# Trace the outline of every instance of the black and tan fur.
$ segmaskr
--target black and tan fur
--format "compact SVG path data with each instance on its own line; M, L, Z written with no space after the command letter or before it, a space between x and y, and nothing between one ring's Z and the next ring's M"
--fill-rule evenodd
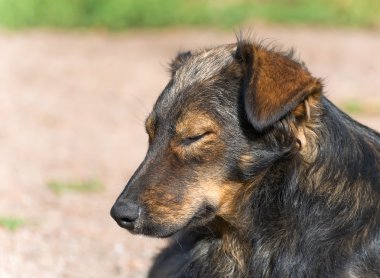
M333 105L324 95L320 80L312 76L303 64L293 58L291 54L269 49L249 41L241 40L237 43L204 50L182 53L172 62L171 79L157 101L146 122L149 144L147 155L113 206L111 213L119 225L135 233L158 237L171 237L172 243L158 255L148 277L380 277L380 134L356 122Z

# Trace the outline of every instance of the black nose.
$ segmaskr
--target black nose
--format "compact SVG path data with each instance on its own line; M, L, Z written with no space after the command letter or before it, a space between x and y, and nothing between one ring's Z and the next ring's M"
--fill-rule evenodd
M133 229L134 227L134 223L137 219L139 217L139 213L140 209L138 205L134 203L130 202L126 203L122 202L116 202L112 208L111 211L111 215L113 218L118 224L120 226L127 229Z

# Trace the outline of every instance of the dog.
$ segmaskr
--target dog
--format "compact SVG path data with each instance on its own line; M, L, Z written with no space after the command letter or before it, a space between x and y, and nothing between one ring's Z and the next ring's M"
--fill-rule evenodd
M179 53L170 65L171 79L159 97L146 121L146 130L149 137L149 148L145 158L131 178L111 209L111 215L121 227L128 229L131 233L163 238L170 237L171 243L156 257L148 277L374 277L380 277L380 134L354 120L340 110L325 97L321 80L312 76L304 64L294 57L293 52L284 52L247 39L238 39L238 42L213 48Z

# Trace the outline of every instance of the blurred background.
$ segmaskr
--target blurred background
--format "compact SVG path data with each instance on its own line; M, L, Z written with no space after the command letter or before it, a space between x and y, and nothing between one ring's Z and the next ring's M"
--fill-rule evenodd
M167 65L178 51L233 42L239 30L284 47L293 47L315 76L323 78L327 96L352 117L380 131L380 0L374 0L218 0L30 0L0 0L0 277L145 277L152 258L164 244L165 240L134 236L118 227L108 214L112 204L144 156L148 141L144 131L143 123L155 100L169 79Z

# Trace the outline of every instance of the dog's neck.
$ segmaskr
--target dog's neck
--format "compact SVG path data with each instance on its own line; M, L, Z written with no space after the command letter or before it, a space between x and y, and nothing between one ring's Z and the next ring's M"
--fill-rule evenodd
M188 264L192 266L193 269L198 269L200 273L194 273L194 277L235 277L239 278L248 277L249 259L251 256L251 245L248 236L249 236L248 231L239 230L238 228L233 226L220 217L217 217L206 226L205 226L191 232L192 236L198 237L191 249L191 258ZM197 264L197 268L193 266ZM211 263L213 261L216 263Z

